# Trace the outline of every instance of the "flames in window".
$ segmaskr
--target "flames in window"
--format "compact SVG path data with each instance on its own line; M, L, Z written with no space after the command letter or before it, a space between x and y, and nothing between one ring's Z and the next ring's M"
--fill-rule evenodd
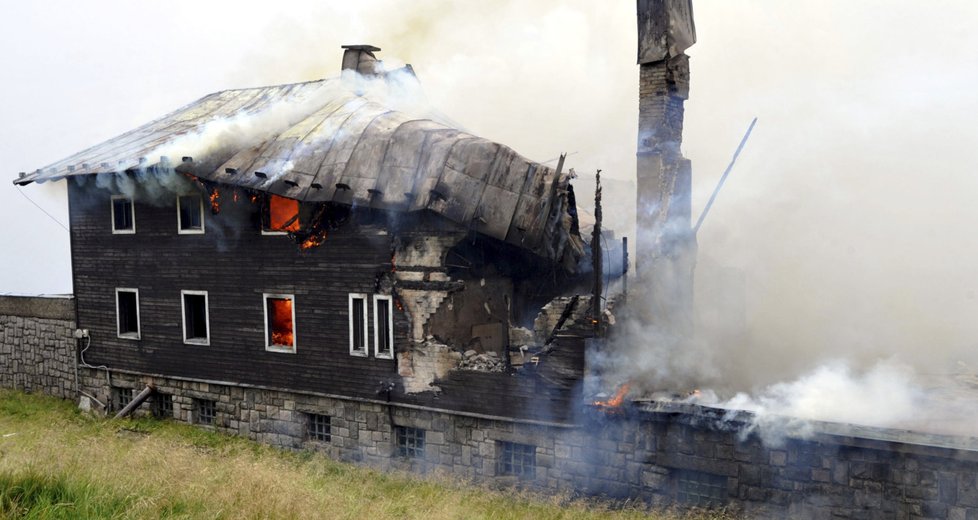
M299 218L299 201L275 195L271 195L268 200L269 224L269 230L294 232L299 231L300 227Z
M294 343L293 318L293 303L292 299L286 298L273 298L269 297L267 301L269 320L270 345L293 347Z

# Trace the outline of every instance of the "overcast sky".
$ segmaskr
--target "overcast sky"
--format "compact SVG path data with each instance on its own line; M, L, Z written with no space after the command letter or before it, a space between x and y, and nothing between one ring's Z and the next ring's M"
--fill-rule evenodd
M794 333L850 348L867 343L922 345L932 342L961 345L978 336L978 250L975 229L978 218L978 124L978 2L890 0L694 0L698 42L691 50L692 88L687 110L684 152L694 162L694 216L703 205L752 116L759 117L758 128L700 235L701 266L718 262L745 273L747 303L772 340ZM567 151L579 173L601 168L612 178L634 177L637 104L634 1L579 0L489 1L230 2L173 0L166 2L53 1L7 3L1 20L0 149L7 180L0 184L3 247L0 251L0 293L50 293L71 291L68 234L15 191L21 190L65 223L64 182L16 189L10 183L20 171L31 171L132 128L216 90L317 79L338 73L342 44L369 43L382 47L381 58L412 63L433 105L472 132L507 144L530 158L543 161Z

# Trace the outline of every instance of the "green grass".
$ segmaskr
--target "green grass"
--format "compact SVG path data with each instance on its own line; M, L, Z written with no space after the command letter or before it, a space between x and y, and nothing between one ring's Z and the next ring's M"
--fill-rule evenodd
M729 519L721 513L699 514L651 513L640 507L610 510L607 505L565 497L496 490L446 477L423 478L399 473L385 473L333 461L317 453L284 451L235 437L174 422L143 418L120 420L100 419L78 412L70 402L0 389L0 518L63 519L94 518L196 518L219 519L257 518L402 519L611 519Z

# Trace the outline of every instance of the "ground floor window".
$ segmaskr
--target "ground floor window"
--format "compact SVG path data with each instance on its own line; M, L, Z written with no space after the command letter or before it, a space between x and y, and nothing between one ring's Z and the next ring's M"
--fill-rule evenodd
M112 392L113 402L113 409L116 411L120 411L132 402L133 398L133 389L127 388L115 387Z
M320 442L329 442L331 438L330 427L330 418L328 415L314 414L307 414L307 439Z
M196 399L194 400L197 423L209 425L214 424L216 416L216 404L214 400Z
M530 479L535 478L536 462L536 447L531 445L502 441L497 441L497 475L504 475L515 476L521 479Z
M698 471L686 470L676 470L675 475L677 487L677 500L681 503L704 508L720 507L726 502L727 492L727 477Z
M156 393L153 397L153 415L158 418L173 418L173 395L161 393Z
M118 337L128 339L140 339L139 303L138 302L138 290L131 288L116 288L117 333Z
M266 342L266 350L278 352L296 353L294 296L290 294L264 294Z
M423 459L425 450L425 430L411 427L395 426L397 453L399 456L409 458L418 458Z

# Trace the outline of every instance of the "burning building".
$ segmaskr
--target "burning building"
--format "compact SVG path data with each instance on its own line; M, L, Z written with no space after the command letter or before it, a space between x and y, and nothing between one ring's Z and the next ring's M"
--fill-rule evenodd
M575 199L571 172L530 161L508 147L464 132L426 105L412 67L388 70L370 45L346 45L339 77L304 83L218 92L108 141L15 180L20 185L64 179L68 182L74 286L74 317L60 308L44 312L71 324L78 343L45 359L67 359L51 379L67 382L84 407L150 412L289 448L319 449L336 458L379 466L451 473L548 489L646 501L653 504L732 505L772 517L902 517L965 518L977 511L973 441L823 425L818 434L767 446L751 429L750 416L684 403L637 400L626 383L597 398L582 390L588 357L606 348L591 339L612 325L594 281L613 269L602 269ZM690 224L691 166L679 150L689 78L687 48L696 41L690 0L638 0L639 101L637 266L660 336L648 341L672 341L689 333L696 243ZM0 318L26 319L0 298Z

